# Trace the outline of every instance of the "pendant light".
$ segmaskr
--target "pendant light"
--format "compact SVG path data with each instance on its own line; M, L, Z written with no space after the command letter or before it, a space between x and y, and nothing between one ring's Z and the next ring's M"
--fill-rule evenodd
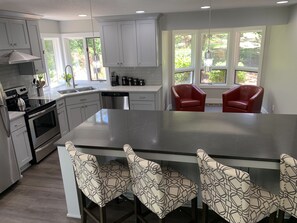
M92 0L90 0L90 11L91 23L92 31L93 39L92 37L93 47L93 53L94 51L93 60L93 68L95 68L97 76L97 79L99 79L100 66L99 56L96 51L95 43L94 26L93 20L92 7Z
M212 67L213 63L212 52L211 54L210 47L210 42L211 36L210 32L211 24L211 10L212 6L211 4L211 0L208 2L210 2L209 13L209 21L208 38L208 45L206 53L205 51L204 68L205 66L204 71L207 72L211 72Z

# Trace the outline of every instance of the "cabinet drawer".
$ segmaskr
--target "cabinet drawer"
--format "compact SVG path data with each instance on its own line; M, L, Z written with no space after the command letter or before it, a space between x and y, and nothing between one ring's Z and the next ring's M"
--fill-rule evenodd
M59 100L56 101L57 110L61 108L65 107L65 100L63 99Z
M99 95L98 93L95 93L91 94L87 94L74 96L66 98L66 104L68 107L68 105L84 103L94 101L99 101Z
M20 117L20 118L13 120L10 125L11 127L11 132L13 132L25 126L25 122L24 117Z
M150 101L154 100L154 94L150 93L130 93L129 98L130 96L130 101L133 100L150 100Z

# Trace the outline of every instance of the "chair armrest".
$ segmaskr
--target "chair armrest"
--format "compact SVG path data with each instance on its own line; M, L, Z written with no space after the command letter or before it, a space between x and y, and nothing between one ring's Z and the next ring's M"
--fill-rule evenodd
M171 92L172 96L171 94L172 102L172 108L180 108L180 99L181 99L179 95L177 93L174 87L171 87Z
M230 89L222 94L223 102L223 103L229 101L235 100L239 97L240 93L240 86L236 86L238 87L235 87L231 89Z
M249 99L248 106L247 110L250 112L254 112L255 111L260 112L261 110L262 102L264 93L264 89L263 88L257 92L254 96Z
M206 97L206 93L201 89L194 85L193 84L193 88L192 97L196 99L199 99L201 103L201 106L204 106L205 104Z

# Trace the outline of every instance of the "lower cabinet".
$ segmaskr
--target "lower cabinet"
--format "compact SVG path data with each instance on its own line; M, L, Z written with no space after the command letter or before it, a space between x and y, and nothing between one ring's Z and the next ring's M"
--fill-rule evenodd
M26 127L24 117L21 117L11 122L11 132L12 139L14 146L17 159L19 167L21 171L21 172L28 168L31 164L29 163L32 159L32 155L29 141L28 136L27 128Z
M68 121L67 114L66 110L65 101L63 98L62 100L58 100L56 103L57 107L58 118L59 122L61 136L63 136L69 132Z
M130 105L130 109L133 110L157 110L156 102L156 98L155 93L130 93L129 95Z
M84 95L74 96L70 98L66 98L66 102L67 112L68 117L69 129L71 130L83 122L88 118L93 115L100 110L99 92L94 94Z

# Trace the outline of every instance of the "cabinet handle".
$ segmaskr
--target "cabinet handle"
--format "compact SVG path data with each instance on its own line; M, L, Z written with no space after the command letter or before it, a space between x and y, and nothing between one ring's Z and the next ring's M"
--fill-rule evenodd
M62 106L63 104L64 103L60 103L59 105L58 103L58 106Z
M22 123L17 123L19 124L15 124L14 127L19 127L17 126L22 125Z
M35 69L35 72L38 72L38 69Z
M13 46L13 44L11 43L8 45Z
M146 99L146 97L142 96L143 97L139 97L139 99Z
M17 46L17 44L15 43L12 45Z
M88 99L80 99L80 101L86 101Z

